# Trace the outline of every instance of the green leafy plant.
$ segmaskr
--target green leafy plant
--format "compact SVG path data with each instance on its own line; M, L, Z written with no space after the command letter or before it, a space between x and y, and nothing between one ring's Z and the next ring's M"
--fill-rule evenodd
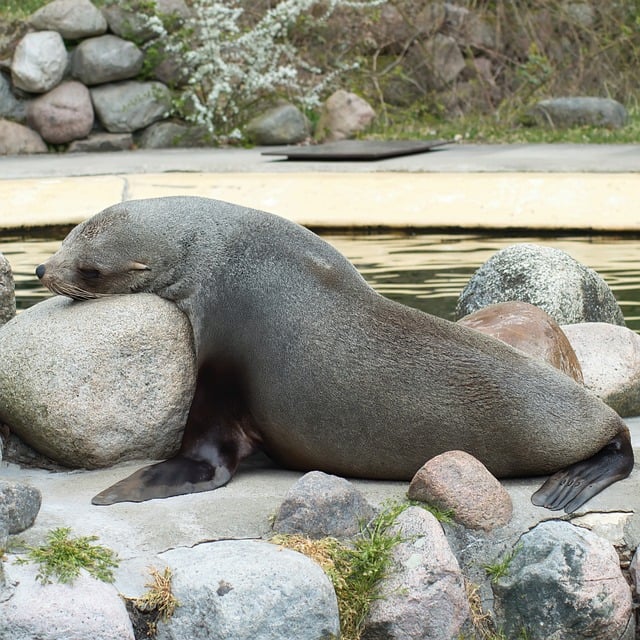
M107 547L91 544L97 540L97 536L82 536L74 538L70 537L71 528L58 528L48 533L46 544L38 547L26 546L27 558L18 561L22 563L32 562L39 565L39 570L36 578L44 584L48 584L55 580L61 583L72 583L83 568L94 577L105 582L113 582L114 578L113 571L118 565L117 555Z

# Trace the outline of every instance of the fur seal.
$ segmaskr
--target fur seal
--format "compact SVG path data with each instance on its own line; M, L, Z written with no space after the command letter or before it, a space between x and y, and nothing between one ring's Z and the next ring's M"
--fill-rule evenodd
M272 214L199 197L169 197L125 202L102 211L72 230L55 254L35 271L48 289L79 300L113 294L151 292L174 302L191 321L199 369L196 388L179 453L173 458L142 469L95 496L93 504L139 501L213 489L230 481L241 459L260 448L281 465L298 470L316 469L353 478L408 480L430 458L448 450L462 449L480 459L497 478L553 474L532 499L535 504L571 512L608 485L629 475L634 462L628 429L616 413L562 373L489 336L386 299L374 291L346 258L309 230Z

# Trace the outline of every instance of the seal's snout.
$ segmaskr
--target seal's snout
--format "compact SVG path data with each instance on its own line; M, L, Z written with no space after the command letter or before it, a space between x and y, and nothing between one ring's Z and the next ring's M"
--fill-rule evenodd
M36 269L35 272L36 276L40 279L42 279L42 278L45 274L46 269L44 264L40 264Z

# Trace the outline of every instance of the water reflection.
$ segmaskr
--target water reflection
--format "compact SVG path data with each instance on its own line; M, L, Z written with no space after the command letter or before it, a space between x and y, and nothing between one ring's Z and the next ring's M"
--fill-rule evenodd
M557 238L513 237L498 237L468 234L376 234L372 235L332 234L323 237L351 260L371 284L383 295L440 316L452 319L455 303L460 292L474 271L498 250L514 243L531 242L562 249L579 261L597 271L611 286L621 306L629 327L640 332L640 256L637 239L625 237L561 237ZM10 260L16 281L16 296L19 309L23 309L50 295L39 284L34 274L35 267L56 251L68 229L56 230L48 237L30 237L22 236L0 237L0 251Z
M515 243L530 242L564 250L575 259L597 271L613 289L630 328L640 331L640 256L637 239L626 237L550 237L540 238L524 236L494 237L485 235L418 234L412 235L330 235L325 238L350 259L377 290L386 296L436 315L453 320L455 303L460 292L474 271L498 250Z

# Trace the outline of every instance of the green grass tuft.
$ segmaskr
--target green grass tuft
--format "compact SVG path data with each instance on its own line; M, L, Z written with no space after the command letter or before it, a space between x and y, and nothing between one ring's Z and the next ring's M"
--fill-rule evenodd
M522 544L518 544L510 551L505 554L501 560L493 564L484 566L484 570L490 578L492 583L496 582L502 577L506 576L513 560L522 548Z
M350 546L331 538L314 540L298 535L290 536L280 535L273 538L272 542L300 552L317 561L332 581L338 600L342 640L359 640L372 602L380 596L379 588L381 580L388 574L392 550L404 538L398 533L392 534L388 531L402 511L412 505L408 503L394 503L386 506L371 522L363 526L359 535Z
M79 574L81 569L86 569L90 575L104 582L114 582L113 569L118 566L118 560L116 554L111 550L105 547L91 544L96 540L98 536L85 536L70 538L70 528L59 528L50 532L47 537L47 543L39 547L27 547L27 558L17 561L21 563L33 562L39 565L39 571L36 578L44 584L48 584L55 580L61 583L71 583Z

